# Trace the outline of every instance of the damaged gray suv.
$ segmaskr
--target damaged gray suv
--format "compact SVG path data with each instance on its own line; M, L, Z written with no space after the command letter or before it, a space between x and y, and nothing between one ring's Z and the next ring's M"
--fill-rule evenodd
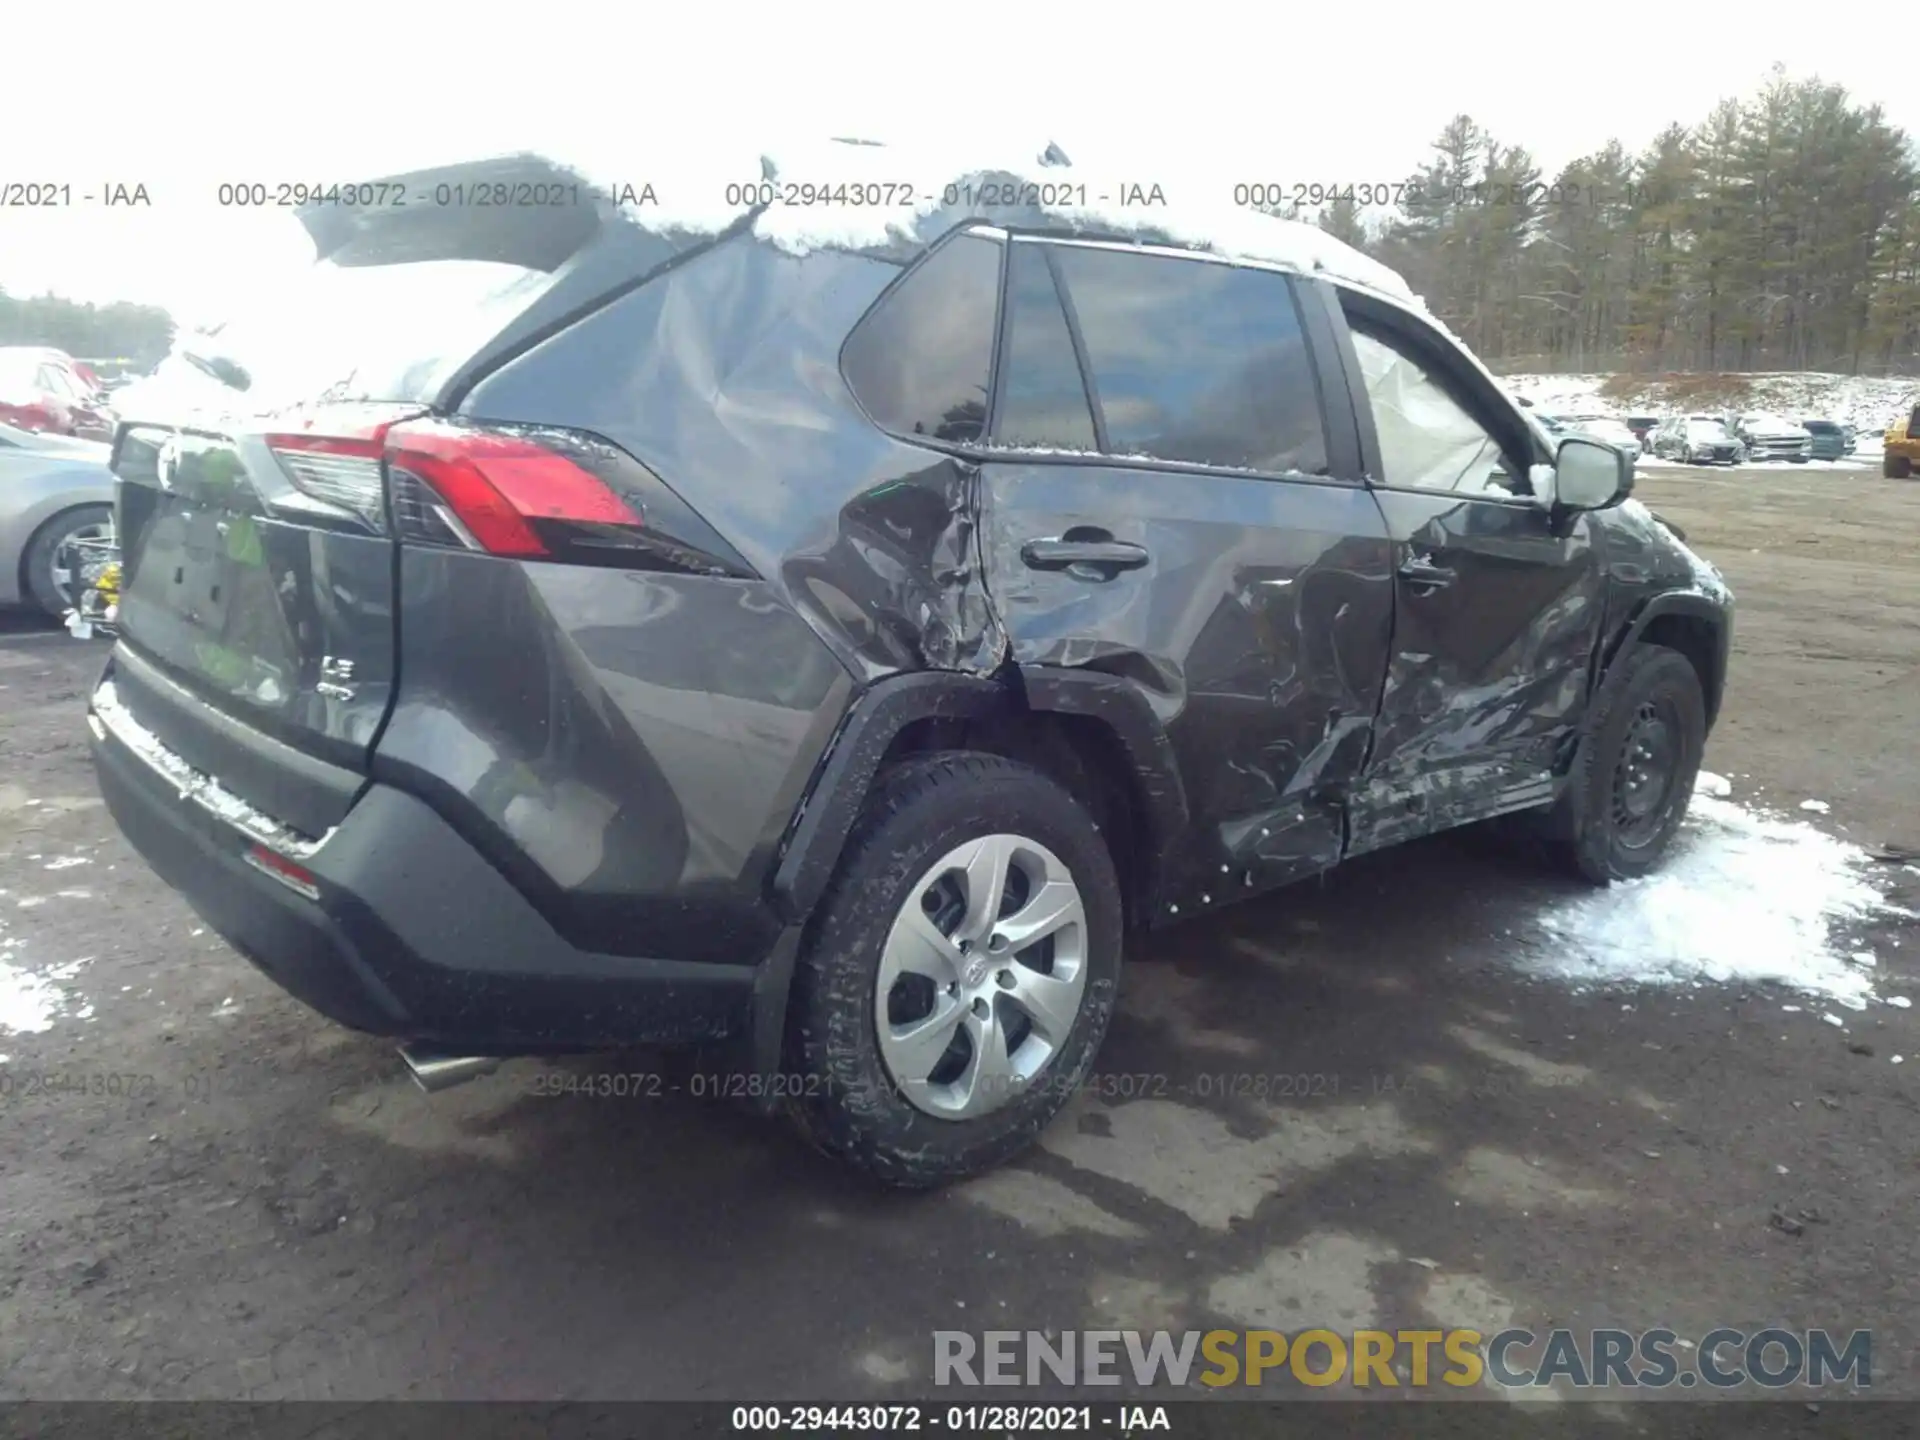
M925 1186L995 1165L1031 1141L1089 1073L1116 999L1124 931L1197 917L1415 836L1517 813L1594 883L1646 874L1678 829L1724 685L1732 603L1716 572L1633 499L1623 453L1578 437L1553 441L1412 297L1340 267L1091 226L1019 192L966 185L867 244L778 245L762 208L708 232L649 223L607 198L557 205L330 204L301 213L318 255L319 298L275 347L235 345L231 402L126 417L115 440L123 581L119 640L89 709L99 784L121 829L154 869L266 975L338 1023L398 1040L423 1082L496 1057L668 1044L719 1048L752 1095L780 1100L818 1145L892 1184ZM573 173L524 157L390 181L397 194L579 184Z

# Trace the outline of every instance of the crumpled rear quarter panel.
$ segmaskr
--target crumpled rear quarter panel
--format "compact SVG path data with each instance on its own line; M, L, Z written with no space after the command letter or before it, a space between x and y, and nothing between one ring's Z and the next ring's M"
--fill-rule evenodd
M972 468L882 434L859 410L840 375L838 354L846 335L899 270L887 261L825 251L799 258L741 236L672 269L481 381L461 407L474 417L568 425L600 433L645 462L725 536L862 682L921 666L986 671L997 665L1005 648L979 581L971 516Z

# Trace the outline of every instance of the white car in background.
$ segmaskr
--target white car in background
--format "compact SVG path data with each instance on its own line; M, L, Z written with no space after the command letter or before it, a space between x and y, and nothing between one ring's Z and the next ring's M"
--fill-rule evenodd
M1624 450L1636 460L1643 454L1643 447L1639 439L1625 422L1617 417L1593 415L1577 415L1565 418L1565 424L1570 431L1581 433L1606 442Z

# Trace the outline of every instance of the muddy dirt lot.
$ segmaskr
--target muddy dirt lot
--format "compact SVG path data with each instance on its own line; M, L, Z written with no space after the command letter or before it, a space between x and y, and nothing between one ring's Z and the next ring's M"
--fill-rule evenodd
M1838 952L1875 955L1874 1000L1857 1010L1748 981L1627 989L1533 973L1567 934L1542 925L1582 892L1480 836L1423 843L1139 946L1096 1084L1015 1168L937 1196L872 1194L768 1122L687 1094L547 1097L549 1065L529 1060L429 1100L383 1044L338 1030L287 999L219 942L120 842L95 797L79 717L102 649L15 624L0 640L0 937L22 1030L0 1032L0 1397L904 1398L929 1394L935 1329L1612 1325L1700 1336L1714 1327L1873 1328L1873 1392L1920 1397L1919 1015L1884 1001L1920 987L1920 922L1886 913L1846 921ZM1707 765L1757 802L1862 844L1920 840L1920 488L1861 470L1698 472L1647 468L1639 492L1723 566L1741 601L1734 677ZM1920 871L1867 862L1898 903L1920 910ZM649 1073L646 1056L565 1069Z

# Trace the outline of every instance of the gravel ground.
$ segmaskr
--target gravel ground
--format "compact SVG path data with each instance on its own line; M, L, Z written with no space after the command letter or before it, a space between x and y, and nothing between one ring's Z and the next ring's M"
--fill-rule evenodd
M103 649L15 622L0 639L0 951L63 998L49 1029L0 1035L0 1398L905 1398L929 1393L935 1329L1523 1325L1873 1329L1875 1394L1920 1397L1915 1132L1920 1020L1880 1004L1828 1026L1767 985L1611 991L1526 976L1534 917L1578 892L1530 860L1472 833L1411 846L1138 946L1097 1083L1014 1168L939 1195L870 1193L772 1123L686 1094L548 1097L550 1064L528 1060L429 1100L383 1044L339 1030L287 999L224 946L122 844L95 795L79 714ZM1862 469L1701 471L1645 466L1639 493L1723 566L1741 601L1731 686L1707 764L1760 802L1828 801L1816 824L1859 842L1920 841L1920 489ZM1919 980L1920 925L1895 915L1865 926L1885 992ZM621 1075L657 1071L649 1056L565 1065ZM1896 899L1920 909L1916 872L1885 865Z

